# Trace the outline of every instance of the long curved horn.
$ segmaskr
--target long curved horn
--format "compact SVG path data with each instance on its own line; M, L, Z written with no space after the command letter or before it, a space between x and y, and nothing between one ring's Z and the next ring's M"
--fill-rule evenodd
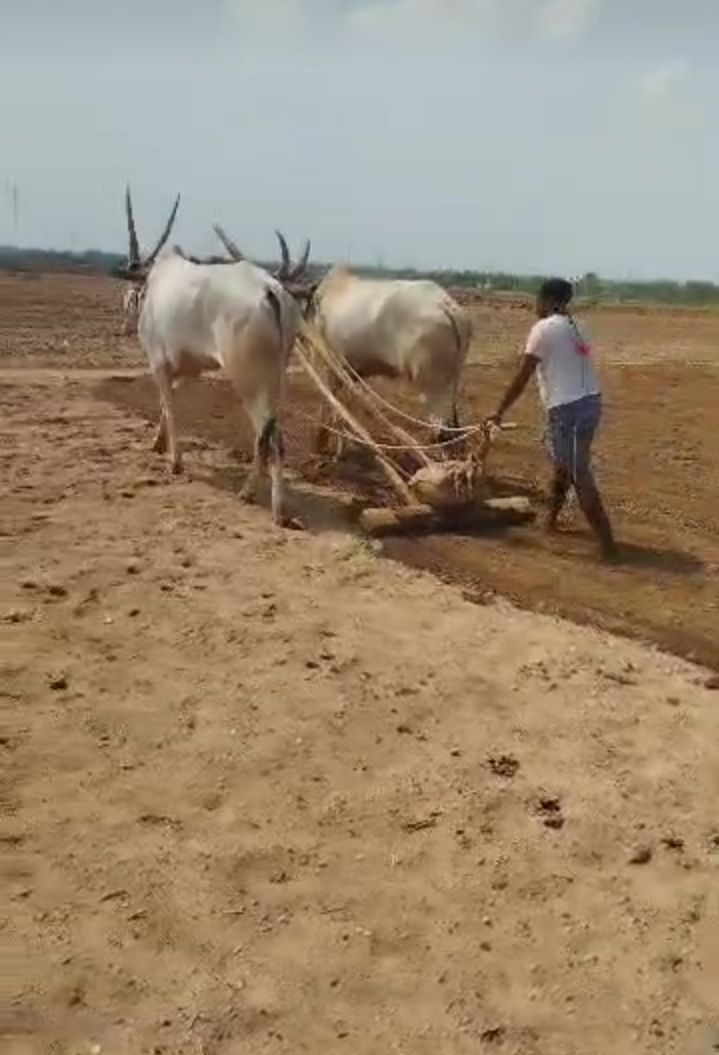
M178 194L166 225L160 238L154 249L144 263L147 268L152 265L169 238L179 208L181 196Z
M245 256L236 244L226 233L222 227L218 224L214 224L213 229L217 236L233 259L239 262L245 260Z
M282 261L277 277L282 279L287 278L291 270L291 259L289 249L286 240L280 231L276 230L276 236L280 245Z
M125 201L129 241L129 252L128 259L130 264L140 264L140 250L133 213L130 185L126 184Z
M295 282L302 277L306 270L309 260L311 248L311 241L307 239L300 259L292 269L287 277L287 281L291 282Z

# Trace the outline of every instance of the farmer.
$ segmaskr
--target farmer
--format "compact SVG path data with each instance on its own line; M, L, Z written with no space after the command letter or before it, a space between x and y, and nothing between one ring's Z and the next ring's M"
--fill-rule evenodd
M546 525L548 531L555 532L558 518L573 484L582 511L600 544L602 557L615 560L617 552L612 530L591 470L591 445L601 417L601 395L591 356L591 349L570 314L569 308L573 295L572 285L564 279L554 278L543 282L537 297L536 310L539 321L532 327L519 369L491 421L500 425L504 416L521 395L532 375L536 371L540 396L547 414L547 437L554 470L549 510Z

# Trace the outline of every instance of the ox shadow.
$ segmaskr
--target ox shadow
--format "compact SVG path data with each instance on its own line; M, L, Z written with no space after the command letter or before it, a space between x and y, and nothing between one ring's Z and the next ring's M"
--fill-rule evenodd
M304 530L317 534L334 531L359 532L357 520L362 507L349 498L307 483L297 474L288 470L286 474L286 511L289 517L296 519ZM192 478L215 489L232 495L240 502L239 492L249 471L249 460L245 463L243 458L243 464L206 467L193 467ZM270 483L266 478L259 481L255 505L270 514Z
M192 477L227 493L238 494L249 470L253 443L252 431L229 384L221 379L199 379L178 387L175 398L178 436L184 454L200 453L200 458L185 459ZM308 529L317 531L351 527L360 511L351 496L361 494L365 504L385 504L386 487L380 475L373 473L366 462L358 463L350 458L336 466L309 454L309 435L292 416L290 406L283 427L287 449L286 470L289 513L306 522ZM95 386L95 396L145 421L154 429L158 419L158 398L155 384L149 376L129 377L113 375ZM258 505L269 508L269 488L262 479L258 493Z

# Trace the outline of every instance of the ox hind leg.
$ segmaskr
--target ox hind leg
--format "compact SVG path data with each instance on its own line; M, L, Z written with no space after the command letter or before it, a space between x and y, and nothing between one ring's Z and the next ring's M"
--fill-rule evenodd
M256 499L260 477L269 474L271 482L271 504L273 519L279 526L285 523L284 447L282 435L274 412L258 412L248 407L248 414L252 421L255 433L254 456L249 474L240 492L240 498L247 503L253 503Z
M457 431L459 428L459 420L456 405L453 401L451 409L447 416L436 422L436 428L434 442L442 444L457 439Z
M323 405L320 412L320 421L314 439L313 445L315 453L320 456L325 456L328 452L331 437L331 433L328 427L329 415L328 409Z
M167 416L163 405L160 409L160 418L152 449L154 453L162 454L166 454L168 445L167 438Z
M269 463L269 470L271 482L271 504L273 520L276 524L281 525L285 524L284 448L283 438L275 418L271 417L258 438L258 445L264 467Z
M260 477L269 474L271 482L271 500L273 520L280 526L286 523L284 512L284 446L277 419L277 411L282 399L287 353L278 346L275 333L269 338L264 319L260 318L256 329L227 335L227 345L223 347L221 357L225 371L253 427L254 433L254 453L252 465L239 497L247 503L255 502Z
M281 387L280 383L269 382L265 378L263 384L248 386L240 371L234 371L232 382L254 430L254 455L250 472L239 494L240 500L250 503L255 501L260 477L269 475L272 488L272 517L276 524L285 524L285 446L277 422L277 408Z
M183 468L182 457L177 440L176 426L174 410L174 397L172 380L166 367L162 365L153 370L160 397L160 420L153 447L159 454L169 451L171 469L174 474L180 474Z
M451 440L458 440L459 418L457 408L457 397L455 385L439 394L426 390L422 391L423 400L427 410L427 414L431 427L430 444L447 444L437 452L440 456L445 455L450 458L457 457L460 449L460 443L452 444Z

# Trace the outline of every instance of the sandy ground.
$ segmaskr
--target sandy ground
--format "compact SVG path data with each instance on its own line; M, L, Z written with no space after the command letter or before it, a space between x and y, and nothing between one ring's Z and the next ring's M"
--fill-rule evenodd
M189 423L189 478L173 481L149 448L151 425L98 395L98 366L113 325L112 309L99 296L98 350L68 359L18 354L7 319L3 330L5 370L0 367L0 564L0 665L4 902L0 983L0 1037L10 1055L304 1052L557 1055L704 1054L719 1049L719 775L712 750L719 736L719 700L706 671L665 654L548 616L525 613L498 599L479 606L435 578L379 557L371 546L342 529L340 504L296 478L293 499L314 531L275 531L264 509L242 507L233 492L240 469L231 454Z

